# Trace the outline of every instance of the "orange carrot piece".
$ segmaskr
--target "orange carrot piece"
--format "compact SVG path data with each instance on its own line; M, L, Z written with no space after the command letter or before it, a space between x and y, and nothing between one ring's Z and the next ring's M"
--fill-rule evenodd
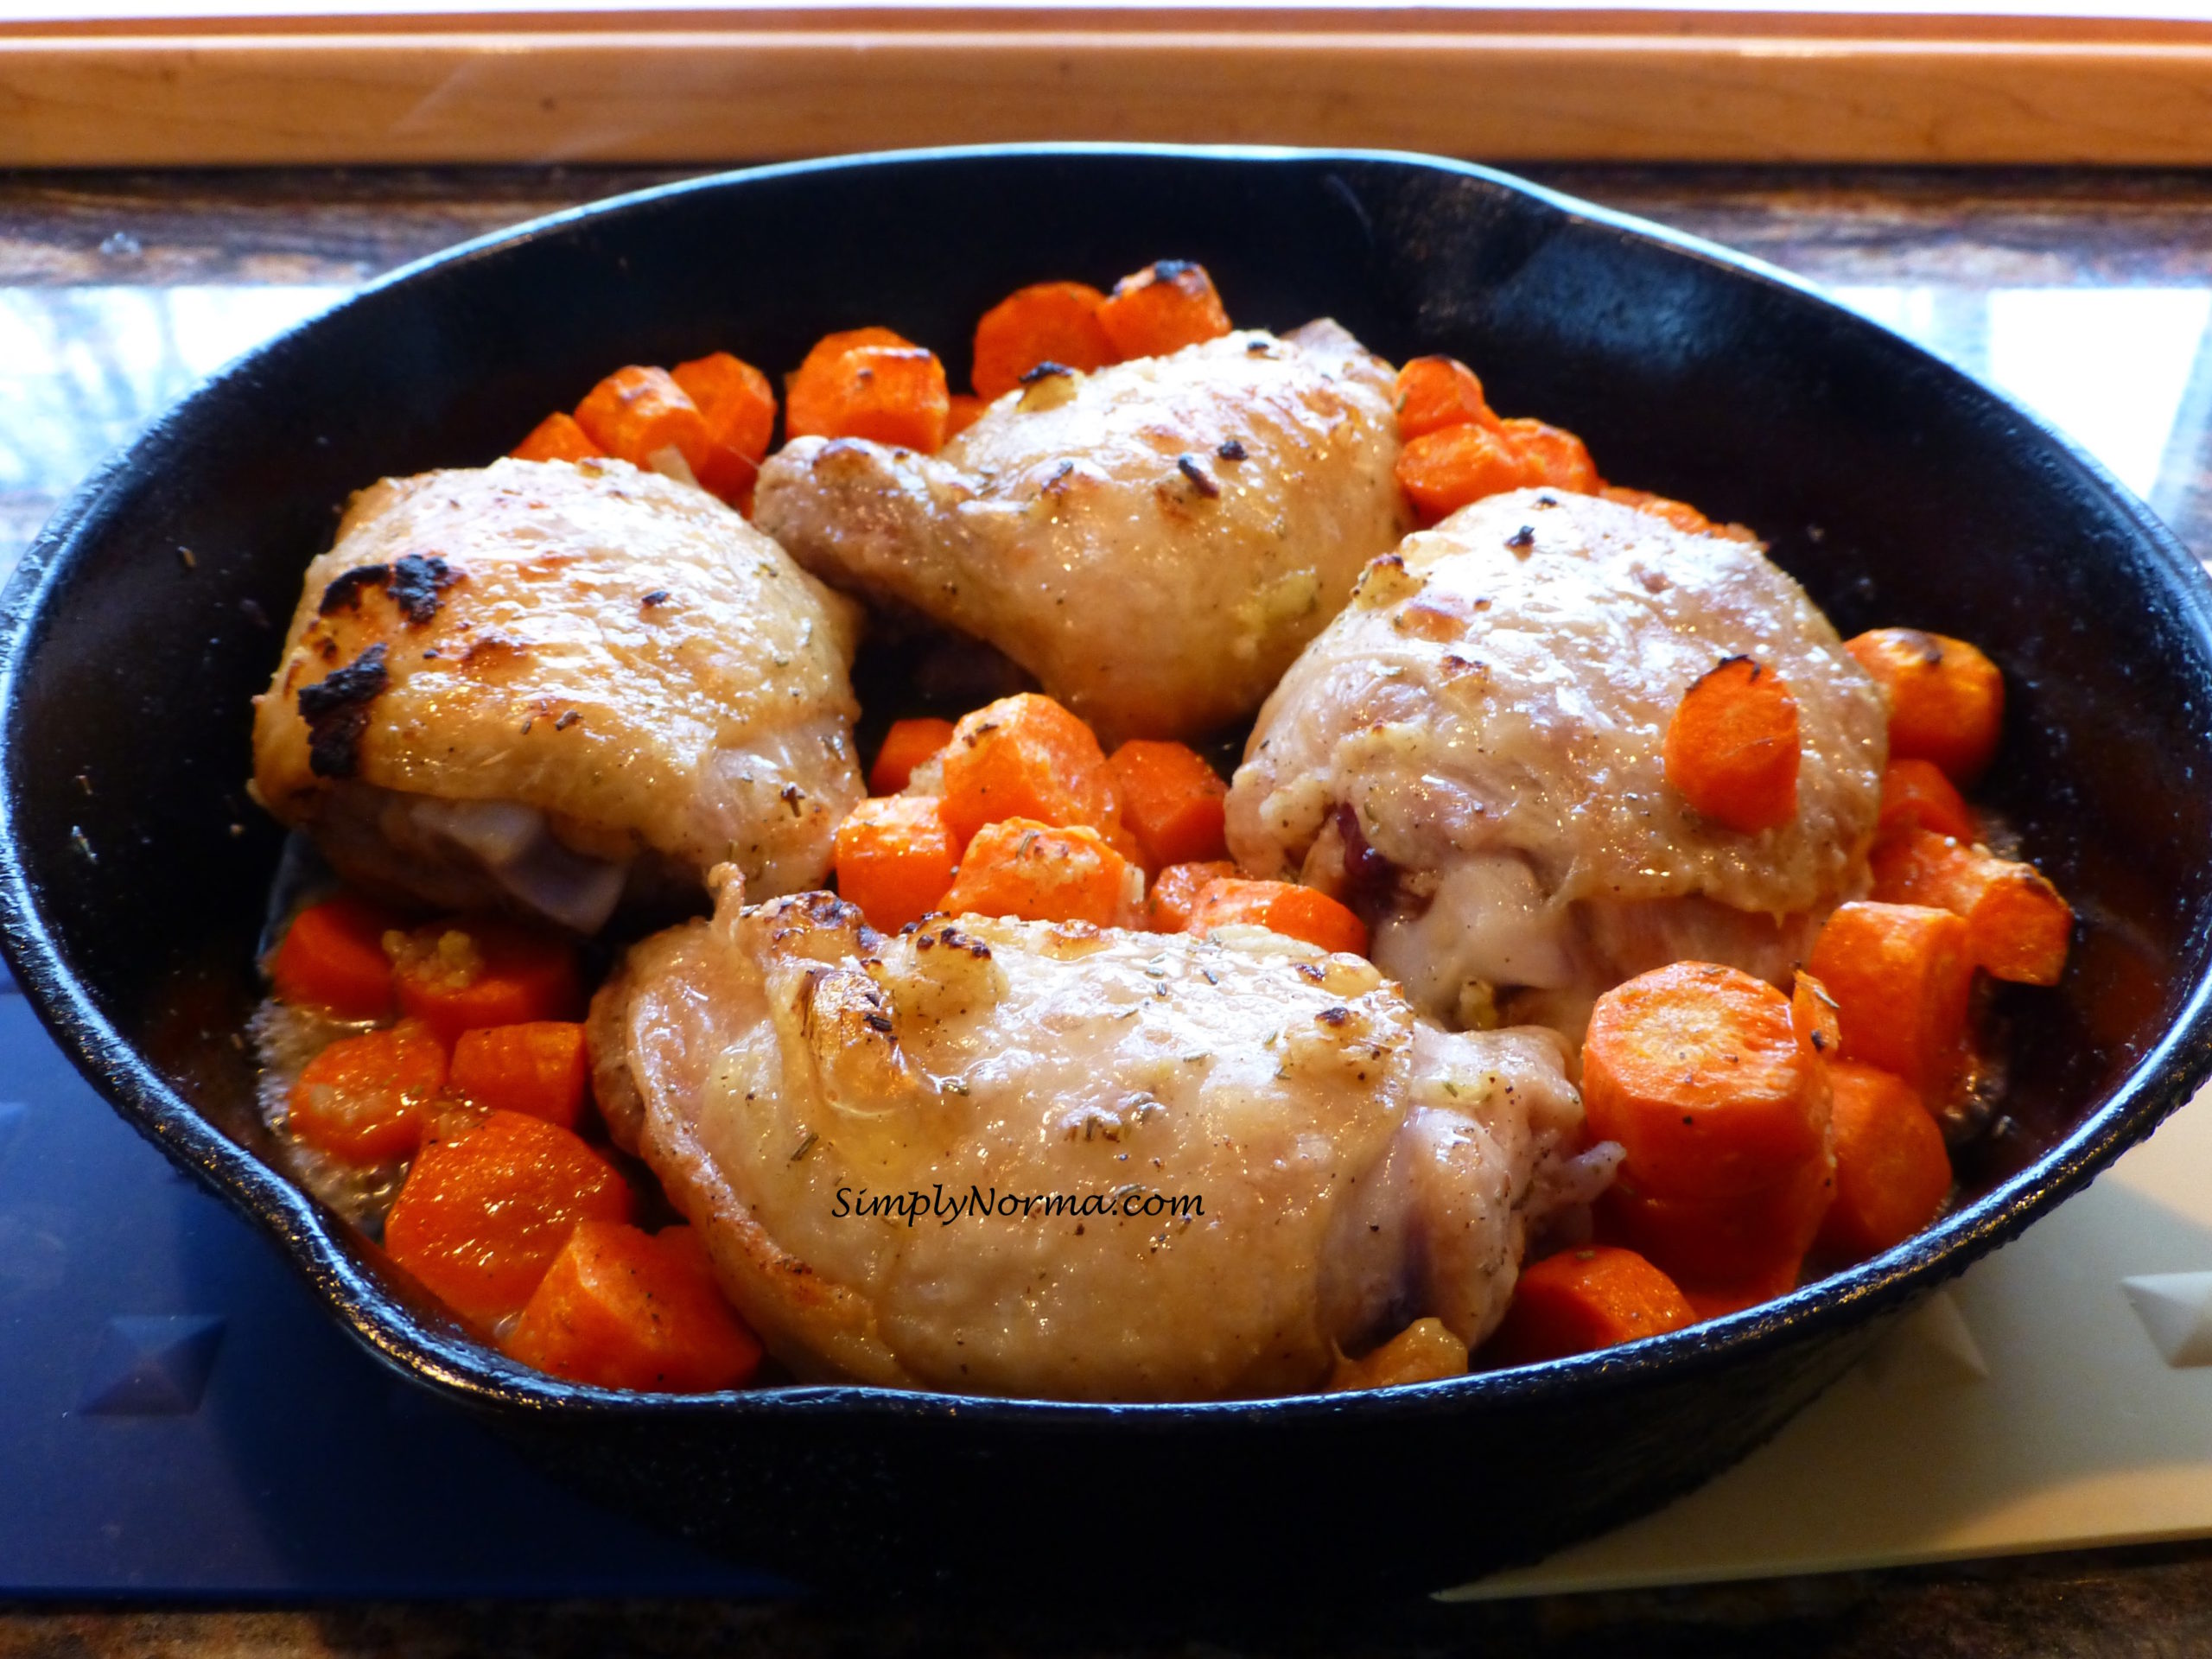
M1808 966L1836 1001L1841 1027L1841 1058L1879 1067L1905 1078L1933 1108L1945 1103L1967 1060L1967 1026L1973 969L1967 923L1947 910L1922 906L1853 901L1834 911L1816 941Z
M934 756L954 738L954 722L931 716L896 720L887 730L868 773L868 787L872 796L897 795L907 787L914 769Z
M606 453L642 468L652 468L664 450L675 449L696 477L707 459L711 443L706 420L690 397L664 369L630 365L601 380L577 407L575 418L586 435Z
M575 1019L581 1014L582 1000L574 946L568 939L547 931L495 918L463 918L427 925L403 935L386 936L400 1007L407 1014L425 1020L448 1043L470 1029L543 1020Z
M940 908L953 915L973 914L1043 921L1086 921L1105 927L1123 922L1129 889L1129 863L1095 830L1084 826L1059 827L1017 817L985 825L968 844L950 890L944 894Z
M1800 1040L1822 1058L1834 1058L1840 1046L1840 1020L1834 998L1816 977L1802 970L1796 973L1791 1000L1791 1021Z
M1889 1249L1928 1225L1940 1211L1952 1185L1953 1174L1942 1133L1910 1085L1890 1073L1855 1063L1840 1063L1832 1068L1836 1192L1817 1236L1823 1249L1854 1263Z
M979 419L988 405L983 399L969 394L950 393L945 438L947 442L969 428Z
M1534 482L1526 458L1509 439L1480 425L1464 423L1414 439L1402 448L1395 467L1395 478L1426 524L1433 524L1470 503Z
M707 423L709 448L702 463L696 470L699 483L728 504L749 512L757 474L771 442L777 406L772 385L762 371L724 351L678 365L671 375L699 408Z
M1515 417L1502 423L1502 433L1524 461L1529 485L1543 485L1573 493L1595 494L1603 482L1584 442L1576 434L1532 418Z
M1691 534L1709 534L1715 529L1711 520L1692 505L1645 491L1614 486L1603 486L1598 492L1601 498L1661 518L1678 530Z
M1280 881L1250 880L1231 877L1216 880L1201 890L1185 931L1203 938L1217 927L1236 925L1255 925L1316 945L1325 950L1364 956L1369 949L1368 928L1359 917L1343 904L1314 888Z
M834 379L833 372L838 361L849 352L868 346L912 347L915 343L887 328L871 326L855 329L832 332L817 341L797 370L785 377L785 418L786 439L823 430L817 413Z
M1146 928L1154 932L1173 933L1185 931L1204 889L1217 880L1236 878L1239 870L1232 861L1224 859L1172 865L1161 869L1153 883L1147 901Z
M1967 642L1916 629L1888 628L1861 633L1845 646L1869 675L1887 689L1890 699L1890 751L1892 757L1930 760L1961 789L1970 786L1988 766L2000 740L2005 696L2002 673L1988 657Z
M381 944L385 932L399 925L398 917L385 907L353 894L342 893L299 911L270 963L276 997L289 1005L314 1009L346 1020L380 1020L392 1007L394 996L391 963Z
M950 415L950 395L942 365L935 355L884 328L866 328L834 334L823 339L787 382L785 416L786 436L854 437L933 454L944 442Z
M1877 829L1877 841L1900 836L1915 829L1969 841L1973 840L1977 830L1973 811L1957 789L1932 761L1916 759L1891 760L1883 774Z
M1696 1316L1677 1286L1662 1271L1633 1250L1595 1245L1561 1251L1527 1268L1520 1276L1504 1319L1484 1351L1484 1359L1499 1365L1527 1364L1594 1351L1679 1329L1695 1322Z
M1983 849L1925 830L1915 830L1878 844L1872 856L1873 897L1880 902L1933 906L1961 917L1967 924L1969 954L1974 964L1999 979L2034 985L2055 985L2063 974L2070 941L2073 912L2056 887L2031 864L1998 858Z
M1726 1198L1774 1185L1819 1153L1825 1133L1827 1096L1821 1065L1792 1024L1790 1000L1774 987L1732 968L1683 961L1648 972L1610 990L1597 1001L1585 1041L1583 1091L1591 1133L1624 1146L1626 1167L1641 1187L1660 1196L1687 1198Z
M1479 379L1465 364L1447 356L1433 355L1411 359L1399 372L1395 386L1398 434L1405 442L1451 427L1471 423L1499 433L1503 425L1488 404Z
M1777 1299L1796 1289L1800 1277L1802 1262L1783 1263L1751 1279L1719 1285L1682 1284L1682 1293L1700 1321L1715 1319Z
M1624 1173L1599 1200L1597 1217L1600 1236L1638 1251L1682 1287L1721 1289L1782 1280L1787 1290L1820 1230L1835 1192L1834 1159L1823 1146L1776 1181L1747 1192L1725 1198L1662 1198Z
M835 835L835 862L839 894L859 907L872 927L891 933L934 911L948 908L948 892L953 886L960 855L934 798L898 795L863 800L844 820Z
M1232 327L1211 277L1203 266L1182 260L1162 260L1122 278L1094 313L1119 359L1160 356L1229 334Z
M589 1092L589 1062L583 1025L569 1021L531 1021L463 1032L454 1044L447 1087L479 1109L519 1112L571 1129L576 1128Z
M385 1246L391 1255L461 1317L488 1327L524 1307L578 1222L629 1220L632 1207L632 1192L613 1166L572 1132L531 1116L496 1110L460 1138L428 1141L415 1162L385 1223Z
M573 416L565 412L556 412L546 417L509 453L512 458L535 461L573 461L605 457L606 452L590 439Z
M1662 747L1666 780L1700 815L1741 833L1752 834L1786 824L1797 816L1797 779L1802 759L1797 705L1785 681L1749 657L1726 658L1689 687L1670 720Z
M1116 360L1116 346L1099 321L1099 308L1107 297L1090 285L1075 282L1046 282L1021 288L984 314L975 332L972 381L976 395L988 402L1015 388L1028 372L1046 361L1087 373Z
M447 1049L426 1025L404 1020L394 1026L337 1039L327 1046L303 1067L289 1095L287 1124L300 1140L346 1162L370 1166L404 1157L416 1150L429 1109L448 1080Z
M1088 826L1110 840L1121 823L1119 785L1090 727L1058 703L1039 694L1022 692L971 712L957 722L942 762L944 818L963 846L987 823L1018 817L1055 826Z
M1173 864L1224 859L1227 855L1224 819L1227 785L1204 758L1183 743L1134 739L1122 744L1109 760L1122 794L1122 821L1134 836L1146 866L1155 870Z
M620 1223L584 1221L576 1225L501 1344L511 1357L550 1374L601 1388L679 1393L710 1392L741 1386L759 1368L763 1347L722 1299L683 1225L652 1236Z

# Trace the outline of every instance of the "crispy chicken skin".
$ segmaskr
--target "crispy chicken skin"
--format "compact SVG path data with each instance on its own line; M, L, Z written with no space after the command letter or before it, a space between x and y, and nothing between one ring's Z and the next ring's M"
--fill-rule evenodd
M934 458L858 440L799 439L766 462L760 480L755 519L809 569L841 588L918 612L988 642L1098 728L1103 741L1198 734L1251 713L1304 644L1342 607L1364 562L1394 546L1410 524L1392 471L1398 450L1391 372L1333 323L1315 322L1286 338L1246 330L1162 358L1129 361L1089 374L1050 373L1002 397Z
M1695 957L1785 982L1828 909L1864 891L1887 741L1884 702L1800 587L1750 544L1678 531L1657 518L1587 496L1525 490L1475 503L1368 568L1351 604L1300 657L1261 714L1228 801L1228 839L1239 861L1258 874L1303 877L1348 897L1375 925L1374 959L1428 1013L1457 1023L1484 1024L1501 1002L1507 1017L1541 1020L1578 1039L1592 1000L1614 982L1667 962ZM1783 677L1797 701L1802 753L1795 820L1751 836L1703 820L1665 783L1662 739L1688 687L1725 657L1747 654Z
M1471 1345L1503 1314L1529 1224L1602 1185L1612 1148L1569 1158L1582 1119L1556 1038L1539 1030L1452 1035L1421 1021L1370 965L1254 929L1225 930L1210 940L963 916L886 938L828 893L809 893L741 909L741 882L722 874L715 914L644 941L597 995L590 1020L596 1088L618 1141L638 1148L709 1243L724 1288L772 1351L802 1377L1053 1399L1169 1400L1257 1395L1319 1387L1336 1359L1433 1314ZM1051 1214L1038 1195L1101 1196L1110 1213ZM1198 1214L1166 1210L1174 1198L1199 1199Z
M332 548L313 562L270 692L257 700L254 787L278 819L310 833L340 874L364 886L450 906L500 904L594 931L627 892L698 889L709 868L732 861L766 893L817 885L827 868L835 823L862 793L850 733L857 708L847 677L860 621L855 607L798 569L774 543L706 493L616 462L506 461L383 481L354 497Z

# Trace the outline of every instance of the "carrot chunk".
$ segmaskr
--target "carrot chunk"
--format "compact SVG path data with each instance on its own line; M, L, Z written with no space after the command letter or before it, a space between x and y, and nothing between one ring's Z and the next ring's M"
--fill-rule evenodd
M1684 1284L1681 1291L1700 1321L1714 1319L1777 1299L1796 1288L1801 1274L1800 1264L1786 1262L1749 1280L1718 1285Z
M1939 767L1925 759L1891 760L1882 777L1877 830L1878 841L1900 836L1915 829L1971 841L1977 829L1971 807Z
M1932 1107L1946 1101L1965 1064L1967 1015L1973 968L1967 923L1944 909L1854 901L1834 912L1816 941L1808 966L1836 1001L1841 1027L1841 1058L1878 1067L1903 1077Z
M1433 355L1411 359L1399 372L1395 385L1397 425L1401 440L1408 442L1447 428L1472 423L1497 433L1503 425L1488 404L1479 379L1465 364L1447 356Z
M1677 1286L1662 1271L1637 1253L1616 1247L1599 1245L1562 1251L1529 1266L1520 1276L1504 1319L1484 1351L1484 1357L1499 1365L1526 1364L1594 1351L1682 1328L1695 1322L1696 1315Z
M1593 494L1602 486L1602 480L1584 442L1576 434L1532 418L1515 417L1502 423L1503 434L1523 460L1529 485L1543 485L1573 493Z
M787 383L785 412L786 436L856 437L933 454L944 442L950 415L950 397L942 365L933 354L886 329L870 327L833 334L820 340Z
M1047 361L1087 373L1116 360L1116 347L1098 318L1099 308L1107 297L1090 285L1075 282L1047 282L1022 288L984 314L975 333L972 385L982 400L993 400L1015 388L1029 371Z
M1277 881L1249 880L1232 877L1216 880L1202 889L1185 931L1204 937L1217 927L1234 925L1256 925L1315 945L1325 950L1364 956L1369 949L1368 928L1359 917L1343 904L1314 888Z
M448 1043L469 1029L579 1017L582 1001L574 947L568 940L546 931L495 918L465 918L427 925L406 933L385 936L400 1006L405 1014L427 1022Z
M848 901L859 906L871 925L888 933L946 906L948 891L953 885L960 855L934 798L898 795L862 800L844 820L836 833L834 855L838 893Z
M578 1222L629 1220L633 1195L620 1173L573 1132L527 1115L497 1110L456 1139L430 1139L417 1157L386 1220L385 1242L387 1251L454 1312L482 1325L492 1325L524 1307Z
M1645 491L1605 485L1598 491L1601 498L1660 518L1678 530L1688 534L1710 534L1715 530L1711 519L1692 505Z
M1023 692L970 712L957 723L943 760L944 817L963 846L985 824L1018 816L1054 826L1088 826L1111 840L1120 826L1121 800L1118 785L1091 728L1060 704L1039 694Z
M1041 921L1087 921L1105 927L1122 922L1130 893L1129 865L1097 832L1084 826L1058 827L1018 817L985 825L968 844L956 880L938 906L950 913L1009 917Z
M327 1046L304 1066L289 1096L287 1123L299 1140L350 1163L372 1165L404 1157L416 1150L429 1112L448 1077L446 1046L419 1021L402 1020L394 1026L337 1039Z
M1413 1322L1396 1335L1358 1359L1339 1357L1333 1368L1328 1386L1332 1392L1393 1387L1464 1375L1468 1368L1468 1348L1439 1318L1428 1317Z
M672 1227L656 1236L620 1223L584 1221L576 1225L501 1345L512 1358L552 1375L602 1388L681 1393L709 1392L741 1386L759 1367L762 1345L723 1300L686 1226Z
M1217 880L1238 876L1237 866L1224 859L1199 862L1174 864L1161 869L1153 883L1147 900L1146 927L1154 932L1171 933L1185 931L1200 895L1206 887Z
M1893 757L1933 761L1960 788L1968 787L1986 771L2000 739L2004 705L2004 677L1995 664L1978 648L1964 641L1912 628L1885 628L1861 633L1845 646L1864 670L1888 690L1890 700L1890 751Z
M270 963L276 997L289 1005L315 1009L345 1020L375 1020L388 1013L393 1001L391 967L382 944L385 933L398 925L398 918L385 907L352 893L340 893L299 911Z
M1827 1095L1821 1062L1796 1033L1789 1000L1774 987L1732 968L1683 961L1642 975L1604 994L1593 1009L1583 1052L1585 1107L1592 1134L1623 1145L1627 1171L1649 1192L1672 1198L1727 1198L1772 1185L1798 1170L1824 1143Z
M1601 1237L1637 1250L1688 1292L1782 1281L1783 1291L1793 1286L1801 1263L1820 1230L1835 1192L1835 1160L1824 1146L1775 1181L1745 1193L1720 1198L1685 1198L1658 1196L1624 1172L1599 1201L1597 1221Z
M569 1021L532 1021L463 1032L454 1044L447 1087L479 1109L519 1112L571 1129L576 1127L589 1092L589 1063L583 1025Z
M969 428L979 419L988 405L983 399L969 394L950 393L945 438L947 442Z
M1875 899L1889 903L1934 906L1962 918L1968 926L1967 949L1974 963L2002 981L2045 986L2059 982L2068 953L2073 918L2070 908L2052 884L2031 864L1998 858L1983 849L1925 830L1916 830L1877 845L1872 861Z
M1815 976L1801 970L1796 974L1791 1001L1791 1021L1802 1042L1823 1058L1834 1058L1840 1048L1840 1021L1834 999Z
M664 369L630 365L601 380L577 407L575 418L588 437L607 454L647 470L664 463L664 452L674 450L696 478L707 460L711 444L707 423L693 400Z
M1952 1171L1942 1133L1912 1088L1901 1078L1866 1065L1841 1062L1832 1068L1836 1195L1820 1229L1819 1242L1824 1249L1853 1262L1891 1249L1929 1224L1941 1210L1952 1185Z
M1122 821L1134 836L1147 867L1156 869L1173 864L1224 859L1227 855L1224 815L1228 786L1204 758L1183 743L1135 739L1122 745L1109 760L1122 795Z
M1526 459L1508 438L1481 425L1465 423L1437 430L1406 443L1395 464L1395 476L1426 524L1433 524L1474 501L1533 482Z
M1094 313L1119 359L1162 356L1230 333L1231 325L1211 277L1203 266L1185 260L1162 260L1121 279Z
M951 741L955 731L953 721L925 717L898 720L890 726L868 775L870 794L881 797L898 794L907 787L914 769L938 753Z
M510 452L512 458L537 461L573 461L605 457L606 452L592 441L570 414L557 411L545 418Z
M772 384L759 368L724 351L678 365L671 376L699 408L707 423L709 448L702 463L696 469L699 483L728 504L748 512L759 468L770 446L777 406Z
M1695 682L1685 694L1669 721L1662 748L1666 780L1700 816L1749 835L1786 824L1797 815L1797 779L1802 758L1797 705L1785 681L1749 657L1728 657Z

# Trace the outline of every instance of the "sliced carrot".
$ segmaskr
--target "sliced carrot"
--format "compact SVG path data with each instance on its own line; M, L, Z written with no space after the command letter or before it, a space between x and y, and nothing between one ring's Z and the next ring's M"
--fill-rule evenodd
M1090 727L1058 703L1038 693L1022 693L995 702L962 718L943 754L944 817L963 846L986 823L1018 817L1056 826L1084 825L1109 836L1120 830L1121 800L1118 785Z
M772 384L759 368L722 351L677 365L671 376L699 408L707 423L710 448L696 472L700 484L728 504L748 512L759 468L770 446L777 406Z
M1967 923L1944 909L1854 901L1834 912L1816 941L1808 966L1837 1002L1841 1030L1841 1058L1877 1066L1904 1077L1932 1107L1946 1102L1967 1060L1967 1025L1973 969Z
M828 410L836 364L848 353L867 346L912 347L915 343L887 328L872 326L830 333L817 342L798 369L785 378L785 423L787 438L824 432L823 414Z
M944 444L950 413L950 397L942 365L934 354L886 330L870 328L834 334L819 342L787 384L785 421L787 436L853 437L931 453Z
M1128 862L1096 831L1084 826L1058 827L1018 817L985 825L967 845L952 888L944 893L940 908L951 914L975 914L1044 921L1087 921L1105 927L1121 923L1129 891Z
M1576 434L1532 418L1515 417L1502 423L1502 433L1523 460L1529 485L1543 485L1573 493L1595 494L1603 482L1584 442Z
M1464 423L1428 433L1405 444L1394 467L1397 480L1425 522L1433 524L1471 502L1534 482L1525 457L1508 438L1479 424Z
M885 932L893 931L933 911L946 908L960 855L934 798L899 795L862 800L843 821L835 836L835 862L839 895L860 907L870 925Z
M691 398L664 369L630 365L601 380L576 408L575 421L590 440L608 454L641 468L653 468L664 451L674 449L696 478L707 460L711 445L706 420Z
M1928 1225L1940 1212L1954 1179L1942 1133L1911 1086L1894 1075L1866 1065L1841 1062L1832 1068L1837 1192L1818 1233L1821 1248L1853 1262L1889 1249Z
M1895 904L1929 906L1951 912L1967 922L1969 954L1975 965L2004 981L2045 986L2057 983L2063 973L2071 936L2073 912L2056 887L2031 864L1998 858L1986 850L1928 830L1914 830L1877 845L1872 861L1875 899Z
M1328 1383L1330 1391L1362 1390L1398 1386L1464 1375L1468 1368L1468 1347L1440 1319L1431 1316L1414 1321L1383 1344L1357 1359L1338 1358Z
M980 397L990 401L1015 388L1029 371L1047 361L1087 373L1117 359L1116 347L1099 321L1098 311L1107 296L1090 285L1075 282L1047 282L1022 288L984 314L975 333L972 383Z
M1692 505L1645 491L1605 485L1597 492L1603 499L1661 518L1676 529L1693 535L1713 533L1714 527L1711 520Z
M463 1318L489 1327L524 1307L578 1222L629 1220L632 1206L632 1190L609 1162L571 1131L523 1114L495 1110L456 1140L432 1139L418 1155L385 1222L385 1245L390 1255Z
M1973 811L1955 785L1932 761L1917 759L1892 760L1883 773L1877 829L1877 841L1899 836L1915 829L1972 841L1976 827Z
M1648 972L1605 993L1593 1009L1583 1051L1585 1108L1592 1135L1623 1145L1626 1168L1643 1189L1670 1198L1731 1198L1772 1185L1800 1169L1824 1144L1827 1096L1821 1062L1798 1037L1788 998L1772 986L1730 967L1684 961Z
M1231 325L1211 279L1203 266L1185 260L1162 260L1121 279L1096 309L1096 315L1119 359L1162 356L1230 333Z
M1796 974L1791 1001L1791 1020L1801 1041L1822 1058L1832 1059L1840 1049L1840 1020L1834 999L1815 976L1801 970Z
M764 1351L723 1300L683 1226L652 1236L623 1223L584 1221L576 1225L501 1344L511 1357L547 1373L601 1388L680 1393L709 1392L739 1387L756 1371Z
M915 768L934 756L951 741L955 731L954 722L938 718L919 717L895 721L887 730L868 773L868 788L874 796L896 795L906 788Z
M1714 1319L1777 1299L1796 1288L1801 1275L1801 1263L1783 1263L1751 1279L1717 1285L1683 1284L1681 1291L1700 1321Z
M947 442L971 427L982 416L988 405L983 399L969 394L950 393L945 438Z
M1662 1271L1637 1253L1616 1247L1596 1245L1561 1251L1526 1268L1520 1276L1504 1319L1484 1351L1484 1359L1499 1365L1526 1364L1594 1351L1679 1329L1695 1322L1696 1315L1678 1287Z
M1777 1181L1748 1192L1721 1198L1688 1198L1659 1197L1624 1172L1599 1201L1598 1223L1601 1237L1637 1250L1681 1286L1720 1288L1783 1280L1787 1289L1818 1232L1835 1192L1834 1159L1823 1146Z
M1122 795L1122 822L1131 832L1147 867L1155 870L1173 864L1224 859L1227 855L1224 812L1227 785L1205 759L1183 743L1135 739L1122 745L1109 760Z
M287 1124L300 1140L349 1163L371 1165L390 1161L415 1153L429 1111L448 1078L446 1046L429 1027L417 1021L404 1020L394 1026L337 1039L327 1046L304 1066L289 1095Z
M1751 834L1787 824L1796 817L1802 752L1796 702L1784 680L1749 657L1726 658L1691 685L1670 719L1663 747L1666 780L1701 816L1741 833Z
M299 911L270 963L276 997L291 1006L311 1008L347 1020L378 1020L390 1011L394 999L391 963L381 944L385 934L400 925L397 916L385 907L352 893L340 893Z
M1503 425L1488 404L1479 379L1465 364L1447 356L1433 355L1411 359L1399 371L1395 385L1396 425L1402 441L1409 441L1451 427L1471 423L1498 433Z
M574 945L568 939L546 931L495 918L461 918L385 937L400 1007L407 1014L425 1020L448 1043L470 1029L580 1016L582 999Z
M573 416L565 412L556 412L546 417L509 453L513 458L535 461L573 461L605 457L606 452L590 439Z
M1890 699L1890 752L1893 757L1931 760L1962 789L1969 786L1981 775L1993 758L2001 736L2005 687L2001 672L1988 657L1967 642L1912 628L1885 628L1861 633L1845 646L1867 673L1887 689Z
M589 1090L589 1062L583 1025L569 1021L533 1021L464 1031L454 1044L447 1087L480 1109L520 1112L572 1129L578 1125Z
M1153 883L1147 898L1146 924L1147 930L1166 934L1186 931L1192 912L1204 889L1217 880L1237 877L1238 868L1233 862L1226 859L1171 865L1160 870Z
M1368 928L1357 914L1338 901L1313 888L1277 881L1249 880L1232 877L1217 880L1202 889L1185 930L1203 938L1217 927L1236 925L1255 925L1311 944L1325 950L1364 956L1369 949Z

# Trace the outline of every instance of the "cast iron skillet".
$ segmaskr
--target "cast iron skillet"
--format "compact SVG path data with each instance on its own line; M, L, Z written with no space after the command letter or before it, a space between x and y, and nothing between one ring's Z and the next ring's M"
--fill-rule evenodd
M1741 1456L1835 1377L1915 1299L2061 1200L2186 1099L2207 1072L2212 658L2206 582L2171 536L2094 465L2014 407L1890 334L1749 262L1474 168L1400 156L1080 148L922 153L766 168L645 193L469 245L403 272L256 353L192 396L79 493L15 575L0 648L0 880L10 961L55 1034L126 1118L270 1234L338 1318L397 1370L487 1420L605 1498L798 1577L1187 1590L1432 1587L1524 1559L1653 1507ZM1446 350L1478 365L1496 404L1581 431L1608 474L1758 526L1845 632L1902 622L1974 638L2004 664L2013 699L1993 797L2084 918L2065 984L2015 998L2009 1118L1964 1161L1970 1204L1904 1249L1762 1309L1617 1352L1382 1394L1166 1408L1091 1407L797 1387L702 1399L603 1395L522 1371L465 1340L357 1237L269 1167L237 1030L257 994L252 949L280 838L246 799L249 698L266 684L302 575L349 492L383 475L488 461L614 365L727 348L780 369L829 328L884 322L944 352L958 381L974 318L1013 287L1052 276L1103 280L1168 254L1205 262L1240 322L1285 327L1331 313L1387 357Z

